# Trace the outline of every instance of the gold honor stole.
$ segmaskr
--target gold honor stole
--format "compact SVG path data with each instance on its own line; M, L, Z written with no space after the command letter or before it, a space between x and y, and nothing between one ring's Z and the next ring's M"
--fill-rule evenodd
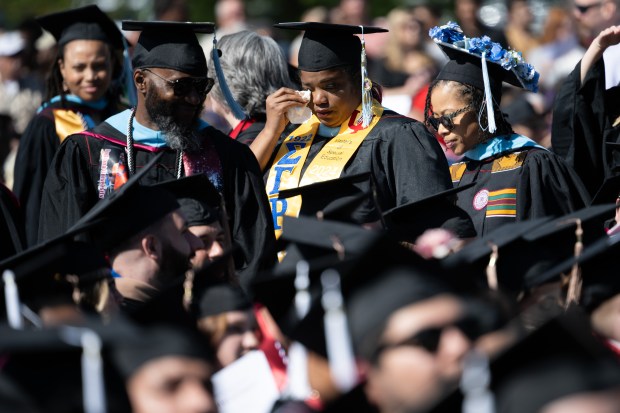
M307 168L302 179L301 172L320 123L315 114L308 122L301 125L283 141L268 175L266 188L270 203L276 238L279 238L282 232L282 221L284 215L297 217L301 208L302 199L300 195L287 199L278 199L279 190L293 188L319 182L338 178L347 163L382 116L383 108L377 101L373 100L372 112L374 117L367 128L361 128L361 105L353 112L348 122L342 124L338 134L329 140L314 158Z
M57 109L53 111L55 120L56 133L59 137L61 144L66 138L66 137L72 134L80 132L86 129L87 127L86 123L80 114L70 110Z

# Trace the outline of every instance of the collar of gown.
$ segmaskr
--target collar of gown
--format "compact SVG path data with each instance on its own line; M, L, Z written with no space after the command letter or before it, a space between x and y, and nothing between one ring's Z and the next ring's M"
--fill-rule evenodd
M531 139L519 134L507 135L497 136L485 142L480 143L462 155L471 160L479 161L502 153L516 149L528 147L535 147L546 150L548 150Z
M167 142L166 135L161 131L154 130L142 125L134 118L133 123L133 137L135 142L145 145L158 148L167 146ZM131 110L127 109L107 119L106 122L123 134L126 135L128 131L128 123ZM201 130L209 126L209 124L200 118L196 130Z

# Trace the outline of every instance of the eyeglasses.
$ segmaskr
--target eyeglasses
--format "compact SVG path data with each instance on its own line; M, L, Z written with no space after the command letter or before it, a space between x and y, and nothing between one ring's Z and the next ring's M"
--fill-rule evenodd
M455 117L463 113L465 113L471 110L471 105L468 106L451 113L439 116L440 117L433 117L434 113L428 117L427 122L435 131L439 131L439 124L443 125L450 133L455 127L453 120Z
M207 77L202 78L186 77L174 80L167 79L145 67L144 70L167 82L173 89L175 95L180 97L189 95L193 89L201 96L206 96L212 88L214 84L214 79Z
M580 14L586 14L590 8L596 7L602 5L603 2L598 2L588 5L579 5L575 4L575 8L579 11Z
M420 347L431 353L435 353L439 347L440 340L444 330L451 327L457 328L470 340L474 341L480 336L481 328L478 321L472 316L466 316L457 321L445 326L430 328L417 332L413 335L397 343L389 343L381 344L374 352L372 358L373 362L379 359L380 354L387 350L405 346Z

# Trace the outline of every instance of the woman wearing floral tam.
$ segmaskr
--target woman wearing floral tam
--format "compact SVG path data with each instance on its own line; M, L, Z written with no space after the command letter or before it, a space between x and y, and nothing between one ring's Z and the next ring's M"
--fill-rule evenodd
M487 37L466 38L457 24L449 23L445 26L432 28L429 34L450 59L430 86L425 111L425 122L443 137L448 149L456 155L463 155L463 161L450 166L454 186L460 186L476 181L476 185L458 195L457 205L469 213L480 236L505 223L549 215L562 215L581 208L589 203L589 195L576 173L560 158L526 137L515 133L500 109L503 81L536 93L538 75L532 66L524 62L519 52L504 49Z

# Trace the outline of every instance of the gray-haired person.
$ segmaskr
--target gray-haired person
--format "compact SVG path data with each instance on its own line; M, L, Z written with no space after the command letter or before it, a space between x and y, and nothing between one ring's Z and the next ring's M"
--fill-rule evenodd
M213 88L208 96L208 104L213 112L223 118L230 127L229 136L243 143L249 145L263 128L266 120L266 100L267 96L282 87L295 88L284 53L274 39L248 30L224 36L217 43L217 47L221 52L221 57L217 57L222 71L219 71L212 56L208 63L209 72L218 74ZM222 84L222 75L226 83Z

